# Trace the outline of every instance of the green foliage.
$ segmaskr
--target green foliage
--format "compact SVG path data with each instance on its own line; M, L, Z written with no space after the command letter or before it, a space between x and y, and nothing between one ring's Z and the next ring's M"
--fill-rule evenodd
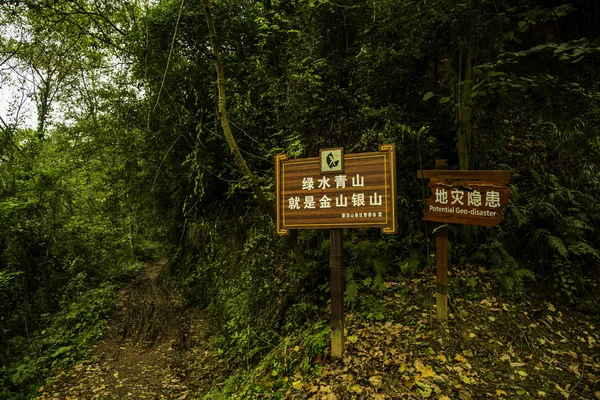
M536 183L535 189L529 192L527 201L522 197L506 211L515 216L509 221L519 226L515 229L523 239L520 246L514 247L524 254L524 260L535 271L550 277L554 282L555 287L572 303L585 292L584 280L586 269L600 259L600 255L597 250L597 239L593 233L597 222L593 218L600 206L598 199L586 193L589 189L570 189L563 186L554 174L543 175L533 170L532 176ZM506 232L507 237L513 237L510 233Z
M472 300L477 298L478 286L477 277L470 277L465 279L459 280L452 279L450 282L450 286L452 289L452 293L453 297L457 297L464 298L468 300Z
M114 70L109 75L107 60L115 55L101 43L110 43L116 25L104 30L91 27L90 14L69 12L70 3L58 1L51 4L24 4L17 6L5 2L0 5L2 76L3 93L19 93L31 98L37 114L36 130L30 129L21 112L29 106L13 98L8 113L0 118L0 297L0 397L18 397L26 394L54 369L72 363L100 333L109 308L115 282L127 279L139 272L140 265L134 261L138 254L138 235L147 237L139 243L155 243L154 231L141 221L153 215L148 211L146 189L151 172L141 173L138 160L143 144L140 133L131 123L136 119L132 100L136 98L132 85ZM126 17L103 2L96 11L110 13L114 22L125 22ZM19 76L26 78L35 91L28 95L24 82ZM15 34L8 40L5 36L6 28ZM82 1L74 6L87 7Z
M5 365L0 368L0 381L2 389L0 393L3 397L10 398L38 386L43 383L43 378L56 368L67 366L81 357L88 348L89 344L100 337L105 326L108 313L112 308L112 302L115 288L112 284L86 291L72 301L56 314L43 314L45 329L40 331L32 332L33 336L28 338L16 337L11 338L11 344L18 353L22 352L28 355L13 365Z
M330 326L328 321L321 320L299 327L292 335L286 336L263 358L253 367L240 370L225 381L222 388L215 387L204 398L219 399L241 399L259 396L268 396L272 398L283 398L285 394L292 386L293 382L306 380L313 376L320 376L323 370L322 365L325 355L325 351L329 345Z
M511 295L523 294L525 286L529 280L535 277L534 272L531 270L522 266L506 249L498 240L494 239L491 242L481 247L480 251L475 259L481 262L487 262L491 268L491 272L507 293Z
M298 291L300 275L298 269L292 265L290 256L280 251L285 245L281 240L274 240L270 232L272 225L264 223L263 216L255 215L254 219L240 219L236 222L201 219L190 225L186 242L195 251L180 254L181 260L170 267L174 283L186 282L184 294L188 301L203 304L213 313L215 326L219 329L220 338L217 346L228 350L226 355L233 362L253 362L270 349L277 341L278 334L287 324L286 311L297 317L314 313L311 302L298 302L287 311L287 303L292 296L302 296ZM302 323L300 319L293 322L294 327Z
M8 387L35 381L46 369L72 361L101 328L101 320L86 312L85 306L103 315L111 284L132 277L140 266L134 262L170 252L174 261L169 264L171 284L183 293L187 301L205 306L213 317L215 341L232 365L253 366L274 350L301 347L309 359L323 352L324 325L309 331L310 340L285 342L284 335L314 324L329 299L327 232L300 232L299 241L307 260L305 269L296 265L284 238L275 238L273 224L252 199L249 182L237 171L219 129L212 56L200 3L171 1L147 4L105 1L91 5L90 1L1 2L0 7L0 84L17 85L36 111L35 130L24 123L19 97L11 98L0 122L0 338L2 378ZM489 266L502 289L514 294L524 293L529 282L552 285L570 303L590 294L585 278L598 262L600 166L600 83L597 66L600 10L594 1L552 6L540 1L465 1L261 2L212 1L226 72L230 119L239 148L269 198L273 200L273 155L286 152L291 158L316 156L322 147L343 146L347 152L374 151L381 142L397 144L398 237L383 237L375 230L344 232L345 300L350 309L365 311L366 318L380 320L388 315L379 305L388 275L407 281L422 267L431 265L431 227L422 221L422 201L430 195L425 182L416 178L415 170L432 168L435 159L447 158L451 166L459 165L457 132L469 125L469 167L476 169L510 169L514 171L512 204L505 208L505 221L497 228L452 229L452 259L456 263L480 262ZM249 387L255 379L244 373L227 383L224 398L243 385L241 397L267 393L265 386ZM279 378L295 367L278 355L268 359L263 376L276 374L277 391L290 385ZM456 283L455 294L469 296L476 292L472 279ZM472 66L472 76L466 77L465 66Z
M319 147L344 146L347 152L373 151L380 142L397 144L398 198L400 236L384 239L375 231L347 231L344 237L345 300L350 309L364 309L371 320L387 317L377 304L388 275L408 280L421 266L428 266L427 249L434 250L422 216L422 200L429 195L426 184L415 178L415 170L432 168L435 158L448 158L452 166L458 164L456 152L457 110L463 106L456 95L467 85L460 72L467 53L472 55L473 75L470 111L472 115L471 167L478 169L511 169L515 172L513 204L505 209L505 222L497 229L481 228L471 230L470 244L461 229L453 229L453 259L461 263L477 260L488 265L502 288L512 294L523 293L529 282L547 279L573 286L561 272L582 270L595 259L597 219L593 189L598 187L597 99L598 81L594 66L597 29L585 21L598 10L588 5L546 7L542 2L372 2L344 5L327 2L292 4L248 4L234 8L228 2L213 2L227 73L227 87L234 132L245 158L265 189L273 191L272 156L283 151L293 158L315 156ZM308 272L296 268L284 243L272 237L272 225L261 217L249 195L249 185L233 167L218 129L209 50L204 27L189 22L203 19L196 7L185 8L190 21L185 19L164 84L170 95L156 98L169 47L165 33L174 26L178 5L174 2L155 7L150 13L149 44L138 61L138 68L152 70L145 82L150 101L161 103L163 118L153 121L154 138L169 137L175 125L180 136L166 162L180 186L171 193L184 207L174 220L178 262L171 266L175 284L182 287L188 299L205 305L214 313L218 344L233 363L252 364L280 344L280 335L315 317L329 296L326 232L303 232L298 235L307 259ZM456 293L468 296L478 291L472 279L456 282ZM542 189L551 174L558 179L556 187ZM566 34L559 24L568 18L570 22ZM592 149L588 158L581 157L581 148ZM558 200L569 193L577 202ZM576 33L573 21L587 28ZM240 384L239 377L231 381L231 390ZM191 170L181 172L178 161ZM535 173L547 178L536 181ZM163 148L173 144L164 139Z
M401 275L406 278L411 278L418 270L419 265L419 261L417 259L413 258L409 258L409 259L399 261L398 265Z

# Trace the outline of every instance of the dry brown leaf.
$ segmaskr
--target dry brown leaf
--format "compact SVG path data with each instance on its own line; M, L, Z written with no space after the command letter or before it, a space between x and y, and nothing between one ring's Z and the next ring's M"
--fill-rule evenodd
M350 391L355 393L357 394L361 394L363 391L363 389L360 385L356 384L355 384L350 387Z
M559 385L560 384L555 383L555 388L558 389L561 394L567 399L570 397L570 393L568 392Z
M572 364L568 366L568 369L576 375L576 376L580 376L579 365L575 364Z
M375 375L376 376L371 376L368 381L374 388L380 388L382 385L382 377Z
M457 353L455 356L455 360L460 362L462 363L466 363L467 361L467 359L463 356L461 354Z
M526 364L522 362L511 362L510 365L512 368L521 367L525 366Z
M434 372L432 367L428 365L424 365L420 360L416 360L414 364L416 370L420 373L422 378L432 377L436 377L436 373Z
M329 385L324 385L320 386L319 390L322 392L329 393L333 392L332 391Z

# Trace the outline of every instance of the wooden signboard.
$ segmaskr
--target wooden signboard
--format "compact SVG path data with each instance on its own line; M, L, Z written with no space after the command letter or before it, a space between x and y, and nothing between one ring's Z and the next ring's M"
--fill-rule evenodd
M343 228L381 228L383 234L397 233L396 197L395 144L380 145L378 152L350 154L345 155L343 148L321 149L319 157L291 160L284 154L275 156L276 210L276 228L279 235L287 235L291 229L330 229L331 316L331 358L342 359L344 348L343 273Z
M436 160L436 170L423 170L417 171L418 178L429 179L432 196L425 201L424 219L443 223L435 229L436 235L436 266L437 274L436 300L437 316L438 320L443 321L447 319L448 313L448 223L489 226L495 226L503 220L502 209L508 202L511 194L507 186L512 175L512 171L496 170L481 171L463 170L448 170L447 160Z
M396 197L395 144L380 145L380 151L343 155L343 148L323 149L319 157L289 160L285 154L277 155L275 159L276 205L276 214L277 234L286 235L290 229L324 229L347 228L382 228L382 233L392 234L397 232Z
M431 197L425 201L424 220L448 223L489 226L495 226L503 220L502 209L509 201L511 193L507 186L512 175L512 171L498 170L479 171L463 170L424 170L418 172L418 178L430 179L429 187L432 193Z

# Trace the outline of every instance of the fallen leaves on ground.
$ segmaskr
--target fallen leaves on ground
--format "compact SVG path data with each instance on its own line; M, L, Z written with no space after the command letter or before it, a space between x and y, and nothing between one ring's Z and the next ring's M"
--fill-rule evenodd
M362 313L349 313L346 322L347 338L344 360L327 363L329 373L325 376L309 376L306 387L326 385L339 398L423 399L537 398L599 398L597 388L600 383L600 348L597 322L590 316L572 311L562 310L552 303L536 304L532 301L517 301L493 295L486 270L478 272L482 290L472 299L450 298L450 319L442 324L435 320L435 299L429 297L433 292L433 280L424 277L389 286L382 300L393 318L382 322L364 320ZM321 392L297 391L286 394L290 398L323 399ZM411 287L411 296L399 295L403 287ZM457 271L455 280L468 273Z
M254 385L264 385L266 397L278 390L277 396L293 399L335 400L340 399L458 399L465 400L485 398L562 399L600 399L600 340L597 317L566 310L550 302L520 301L497 297L492 290L491 277L485 269L454 271L455 282L476 276L478 290L464 297L450 296L448 322L435 321L434 278L424 275L388 286L379 302L388 311L384 321L369 320L369 312L347 312L345 352L341 360L331 361L327 353L315 357L313 365L305 366L302 374L293 371L289 374L266 368L266 376L253 378ZM213 355L206 346L191 346L182 354L167 346L145 352L138 351L121 366L116 360L108 364L101 360L79 365L56 379L70 384L62 388L50 383L39 388L38 399L53 399L58 394L70 396L72 400L87 398L165 398L182 400L199 398L223 384L231 371L209 371L219 363L206 364L202 361ZM286 362L292 363L303 354L301 343L293 343L286 354ZM128 343L111 343L122 352L133 351ZM173 369L176 352L184 369ZM191 333L189 340L201 342L199 331ZM140 357L150 357L152 362L142 363ZM203 379L204 385L192 385L195 380Z

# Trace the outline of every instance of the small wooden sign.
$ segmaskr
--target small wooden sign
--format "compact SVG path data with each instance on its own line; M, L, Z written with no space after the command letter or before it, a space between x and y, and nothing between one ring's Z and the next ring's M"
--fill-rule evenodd
M319 157L289 160L285 153L275 156L276 206L277 234L284 235L291 229L321 229L378 227L386 234L397 233L396 197L395 144L380 145L379 152L344 154L342 149L323 149Z
M513 171L495 170L484 171L458 170L421 170L417 172L419 178L430 179L429 187L433 195L426 202L424 213L425 220L449 223L489 226L496 226L503 220L502 209L509 201L511 193L507 186Z

